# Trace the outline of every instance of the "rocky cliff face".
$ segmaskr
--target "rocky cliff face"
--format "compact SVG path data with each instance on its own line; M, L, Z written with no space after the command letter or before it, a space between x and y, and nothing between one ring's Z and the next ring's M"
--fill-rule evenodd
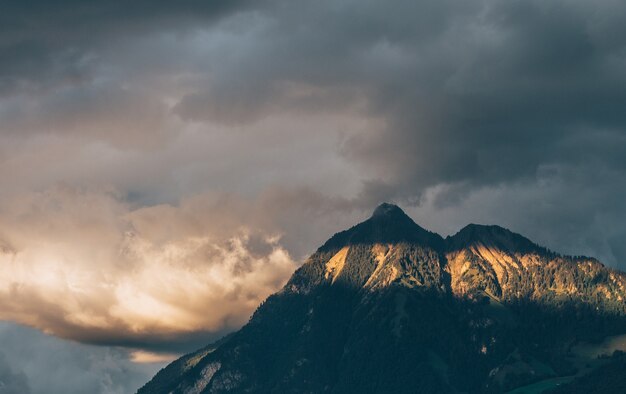
M497 226L469 225L453 236L445 239L418 226L396 206L384 204L378 207L370 219L332 237L297 270L284 288L261 305L246 326L214 346L184 357L165 369L141 389L139 393L275 393L384 393L499 392L546 378L580 373L584 358L571 350L579 343L599 341L610 335L626 334L626 274L607 268L593 258L561 256L536 245L526 238Z

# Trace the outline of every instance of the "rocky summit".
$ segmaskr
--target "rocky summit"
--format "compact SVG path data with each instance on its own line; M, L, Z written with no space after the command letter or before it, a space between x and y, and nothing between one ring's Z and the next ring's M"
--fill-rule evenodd
M261 304L245 327L212 345L174 361L139 390L139 394L156 393L498 393L514 390L525 393L554 392L626 392L624 351L626 347L626 275L591 258L562 256L502 227L471 224L446 239L419 226L396 205L381 204L369 219L333 236L298 269L284 287Z

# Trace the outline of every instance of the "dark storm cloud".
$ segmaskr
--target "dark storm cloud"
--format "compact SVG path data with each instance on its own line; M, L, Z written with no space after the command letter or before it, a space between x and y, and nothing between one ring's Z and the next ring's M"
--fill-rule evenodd
M346 107L361 99L367 103L362 113L384 119L384 126L351 134L341 146L342 155L360 166L364 179L362 200L371 202L389 199L419 204L426 190L443 184L432 209L458 203L480 188L513 186L521 182L536 190L536 200L560 206L554 210L536 210L535 203L528 207L509 207L534 212L551 231L570 233L568 222L573 219L580 221L579 234L589 232L588 222L599 220L594 238L626 235L621 223L626 213L616 202L626 198L626 38L626 8L619 2L524 1L504 2L394 2L392 8L388 3L348 2L274 3L257 25L258 33L233 46L235 61L211 65L212 77L178 104L179 113L196 120L220 119L228 107L227 119L253 121L290 101L288 91L281 88L289 83L298 87L314 86L332 96L332 88L348 93L334 107ZM545 188L543 171L556 167L561 175L582 172L577 176L562 176L559 192ZM612 265L626 260L620 247L614 245L606 255ZM594 249L587 244L565 245L558 241L553 247L566 246L569 251ZM578 202L559 204L566 200Z
M40 84L47 85L80 80L85 74L86 59L100 45L126 41L137 35L174 28L192 29L199 23L208 23L253 3L243 0L219 0L211 1L185 0L177 2L139 0L130 2L123 1L71 0L56 1L30 0L3 3L0 9L0 92L23 88L38 88Z
M421 83L410 87L408 108L402 108L394 114L390 134L373 143L375 148L395 139L414 158L406 163L410 178L416 186L441 182L469 181L473 183L493 183L534 175L540 165L554 162L567 163L593 158L610 165L611 155L605 156L605 148L618 146L624 150L623 137L626 118L622 109L626 99L626 71L614 63L624 63L624 40L618 45L606 45L604 35L593 31L595 24L608 23L586 5L530 3L513 3L498 3L486 13L485 26L495 38L495 43L485 43L479 33L472 40L472 31L465 31L466 37L457 36L459 42L474 48L468 56L454 56L449 72L442 76L433 90L421 91ZM583 139L595 140L595 134L604 139L601 151L591 152ZM367 141L363 150L372 151L372 141ZM412 103L425 102L425 109ZM465 50L459 47L454 49L462 54ZM353 153L359 155L358 146Z
M322 2L310 3L274 2L250 22L257 33L233 43L231 56L209 63L210 76L178 104L177 112L187 119L254 121L263 113L276 112L276 106L288 107L294 90L313 86L331 98L335 89L344 94L332 107L346 105L364 96L369 116L375 114L387 120L387 128L356 135L345 143L343 153L377 175L411 181L407 194L419 193L423 188L442 182L492 183L533 175L542 163L580 160L581 155L592 155L583 139L599 135L605 142L596 141L601 153L592 156L602 161L619 160L623 146L626 94L624 7L615 1L592 4L585 2L449 2L394 2L393 7L375 2ZM610 156L605 156L604 147L613 147Z
M617 266L625 267L626 130L626 6L616 1L389 1L219 1L145 2L23 1L0 11L0 202L2 241L13 245L0 255L29 280L44 277L28 270L64 274L22 287L22 304L6 291L2 313L8 318L84 342L158 348L166 341L182 349L200 338L207 338L242 324L263 297L275 290L291 273L294 263L334 232L353 224L384 199L400 202L423 224L446 235L471 222L502 224L563 253L589 253ZM109 287L87 286L88 295L75 284L102 283L101 275L113 284ZM55 314L43 300L60 300ZM16 280L8 269L0 286ZM162 322L146 311L162 308ZM160 281L168 283L169 293L161 292ZM227 204L211 204L216 195Z
M579 160L582 154L619 166L624 133L626 93L625 48L626 43L625 8L618 2L564 2L515 1L511 2L396 1L392 5L370 1L272 2L214 1L154 2L55 2L29 1L6 6L2 23L3 78L9 79L17 73L35 77L35 69L20 64L21 58L44 70L47 58L68 57L63 73L81 64L72 54L73 47L86 54L104 39L112 46L115 39L131 40L141 33L205 29L207 42L224 30L231 38L201 61L207 73L195 82L196 91L184 96L174 110L185 119L247 122L291 106L318 111L325 106L336 108L362 98L367 102L367 112L385 118L387 127L349 138L342 151L376 174L411 181L410 194L441 182L471 181L477 183L492 183L533 174L541 163ZM226 20L219 31L211 30L211 21ZM585 138L596 142L590 152ZM604 142L588 137L598 133ZM611 154L605 155L605 147L611 146Z

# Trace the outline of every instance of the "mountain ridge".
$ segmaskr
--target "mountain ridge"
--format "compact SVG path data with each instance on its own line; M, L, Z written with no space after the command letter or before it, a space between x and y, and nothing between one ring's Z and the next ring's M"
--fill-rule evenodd
M520 234L498 225L490 225L471 223L467 225L454 234L443 237L439 234L425 229L415 222L398 206L390 203L381 203L373 212L370 218L346 230L334 234L320 249L327 249L333 245L343 241L345 246L347 241L357 243L351 238L357 230L365 230L366 225L371 225L377 222L385 227L401 227L401 231L396 228L389 234L385 234L385 239L378 239L378 242L411 240L411 236L407 235L406 230L415 230L414 238L446 250L465 245L469 242L479 242L490 236L506 237L510 237L512 241L517 243L517 248L522 247L529 250L535 250L550 254L556 255L558 254L528 239ZM361 235L356 239L361 241ZM585 258L592 258L585 256L578 256Z
M369 219L331 237L297 269L284 287L261 304L245 326L191 364L175 369L180 376L157 374L139 393L301 392L306 393L501 392L536 380L578 372L582 357L572 357L571 350L576 343L599 340L610 335L626 335L626 274L605 267L593 258L562 256L537 245L525 237L498 226L468 225L452 236L444 238L419 226L396 205L380 204Z

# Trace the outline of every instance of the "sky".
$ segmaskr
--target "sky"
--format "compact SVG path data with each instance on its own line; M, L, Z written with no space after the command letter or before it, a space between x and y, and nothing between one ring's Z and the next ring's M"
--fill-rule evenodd
M595 256L610 267L626 269L626 4L617 0L496 1L396 0L383 2L366 0L275 1L201 0L162 1L25 0L0 4L0 321L0 337L18 345L0 348L0 393L132 393L170 358L204 345L243 325L261 301L280 287L307 256L333 234L366 219L381 201L397 202L419 225L447 236L469 223L498 224L520 233L546 247L565 254ZM65 362L48 367L59 355Z

